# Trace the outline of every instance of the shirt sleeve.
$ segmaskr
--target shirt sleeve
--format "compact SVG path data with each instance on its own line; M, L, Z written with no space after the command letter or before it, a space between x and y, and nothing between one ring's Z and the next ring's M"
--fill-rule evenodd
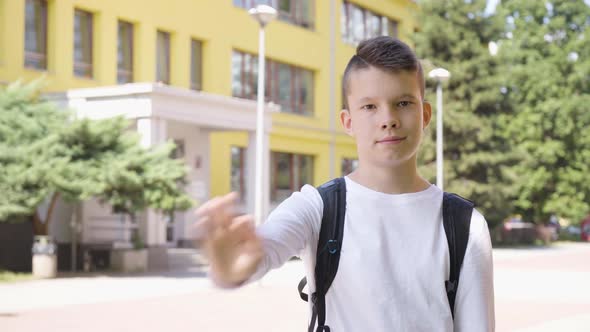
M492 249L489 231L486 220L478 211L474 209L471 222L469 239L463 264L461 270L455 305L455 326L454 331L459 332L488 332L495 331L495 319L493 273L493 268Z
M265 275L269 270L277 268L281 266L290 258L298 255L311 243L316 243L318 236L323 212L323 202L319 193L315 187L306 184L299 192L295 192L288 198L284 201L272 212L264 223L258 227L257 232L262 240L264 252L264 257L256 272L249 280L249 282L259 279Z

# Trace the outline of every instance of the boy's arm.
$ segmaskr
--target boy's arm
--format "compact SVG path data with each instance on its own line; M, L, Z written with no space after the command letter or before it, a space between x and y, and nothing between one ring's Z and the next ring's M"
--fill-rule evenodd
M459 285L455 305L454 331L459 332L483 331L488 332L495 330L494 290L493 281L493 270L492 247L488 227L484 217L476 210L474 209L472 217L468 244L460 275Z
M249 281L257 280L270 270L281 266L292 257L300 255L305 248L310 245L316 245L322 218L323 210L323 204L321 196L315 187L306 184L299 192L295 192L278 206L269 216L266 222L257 228L257 233L262 240L264 255L256 273L251 278Z
M236 215L235 203L238 194L232 193L221 197L217 197L203 204L197 211L198 220L193 227L193 231L209 262L210 266L209 274L213 282L221 287L228 288L237 287L250 277L256 270L263 256L261 241L256 235L253 218L249 215Z
M236 216L232 213L234 202L237 197L233 194L211 200L203 205L197 213L199 217L196 227L199 231L202 245L209 260L211 269L210 278L219 286L229 288L239 286L262 277L269 270L280 266L290 258L300 253L303 248L319 233L319 223L323 206L320 195L314 187L305 185L300 192L295 192L272 212L266 221L256 231L252 216Z

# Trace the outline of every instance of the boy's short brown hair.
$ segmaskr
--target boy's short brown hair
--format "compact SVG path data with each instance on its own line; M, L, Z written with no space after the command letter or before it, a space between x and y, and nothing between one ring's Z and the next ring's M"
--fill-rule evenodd
M398 39L386 36L381 36L362 41L358 46L356 50L356 54L351 58L344 72L342 83L342 91L345 103L344 108L348 109L347 92L350 73L355 70L367 68L371 66L388 72L411 71L416 72L420 86L421 97L424 99L425 84L422 67L415 53L409 46Z

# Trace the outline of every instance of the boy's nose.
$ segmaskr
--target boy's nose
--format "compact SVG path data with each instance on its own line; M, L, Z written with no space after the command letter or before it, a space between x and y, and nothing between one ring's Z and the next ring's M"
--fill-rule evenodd
M381 123L381 128L385 130L399 128L399 120L393 117L391 117Z
M392 128L390 129L395 129L399 127L399 123L398 125L397 120L390 120L392 121L387 121L387 122L382 124L381 127L381 129L387 129Z

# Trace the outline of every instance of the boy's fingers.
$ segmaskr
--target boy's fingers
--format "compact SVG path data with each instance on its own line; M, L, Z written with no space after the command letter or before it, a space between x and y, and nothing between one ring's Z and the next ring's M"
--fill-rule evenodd
M237 212L236 209L237 198L238 198L237 194L232 192L232 193L226 195L222 197L217 203L214 213L216 220L220 220L221 226L228 226L231 221L235 216Z
M237 193L231 193L220 197L216 197L203 204L196 212L198 218L208 217L207 223L210 223L209 227L227 227L231 221L236 212L234 207L238 197Z
M197 210L196 213L198 217L209 215L211 212L212 206L214 206L219 199L222 199L219 197L215 197L211 199L202 204Z
M231 236L235 241L243 241L247 239L252 237L253 234L255 234L255 227L253 221L253 217L250 215L242 215L234 218L232 222L227 229Z

